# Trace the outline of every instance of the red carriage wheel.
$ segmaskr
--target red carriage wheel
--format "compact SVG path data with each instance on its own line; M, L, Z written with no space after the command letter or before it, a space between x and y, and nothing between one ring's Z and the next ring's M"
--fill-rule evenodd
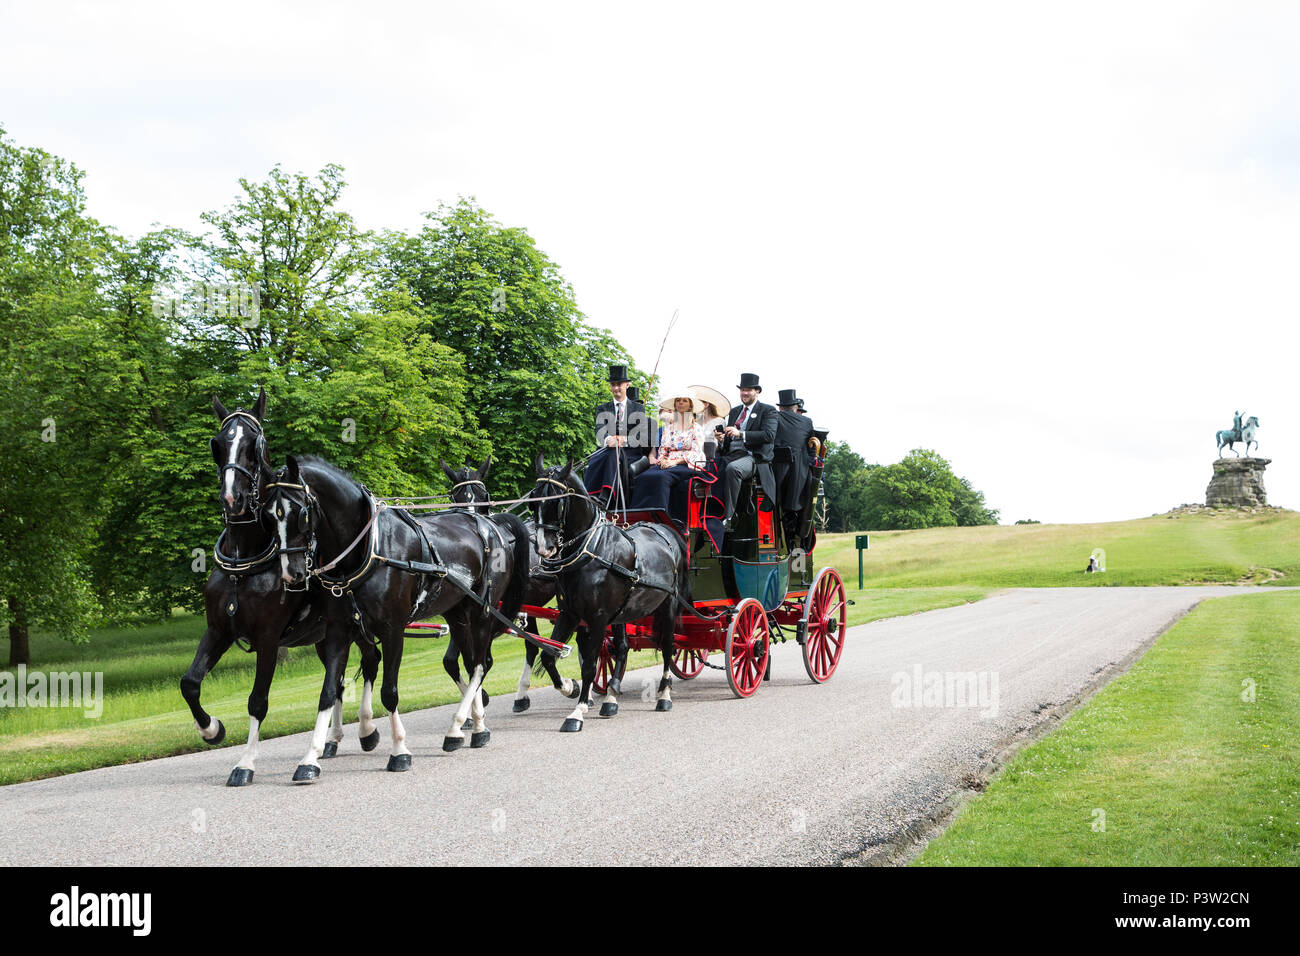
M835 671L841 658L846 632L847 606L846 592L839 574L832 568L824 568L819 573L805 600L803 657L807 673L814 682L821 683L827 681Z
M606 695L609 682L614 673L615 662L612 653L612 641L607 633L602 642L597 671L593 683L593 695Z
M762 682L767 666L770 645L767 618L762 605L755 599L747 598L739 604L727 634L725 647L727 675L732 690L739 697L751 697Z
M689 680L701 673L707 660L708 652L699 649L689 648L677 648L670 666L670 670L674 675L683 680Z

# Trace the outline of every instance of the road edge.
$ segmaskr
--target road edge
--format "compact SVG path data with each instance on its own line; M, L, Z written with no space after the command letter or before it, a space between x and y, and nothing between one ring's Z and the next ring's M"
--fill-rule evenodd
M1209 598L1202 597L1172 616L1158 631L1119 660L1100 668L1079 690L1064 701L1038 712L1038 720L995 742L993 753L977 771L963 779L961 786L950 792L917 820L904 824L888 836L840 859L839 866L896 867L907 866L921 854L930 843L945 832L961 809L985 790L990 782L1016 754L1026 747L1049 735L1075 710L1090 700L1113 680L1127 672L1163 636L1179 621Z

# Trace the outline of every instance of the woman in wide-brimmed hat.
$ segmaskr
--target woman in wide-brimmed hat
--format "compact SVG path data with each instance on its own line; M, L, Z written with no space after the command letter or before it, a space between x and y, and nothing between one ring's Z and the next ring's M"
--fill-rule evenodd
M680 487L705 464L704 447L706 432L695 420L695 414L703 409L704 404L686 389L677 389L659 405L663 410L671 409L672 417L661 431L658 444L649 457L650 467L637 478L632 503L632 508L658 508L669 511L676 520L684 521L684 508L671 509L675 489Z

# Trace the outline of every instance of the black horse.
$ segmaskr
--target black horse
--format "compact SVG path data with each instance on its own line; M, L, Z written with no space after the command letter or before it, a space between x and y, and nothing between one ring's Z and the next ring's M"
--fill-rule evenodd
M257 658L254 685L248 701L250 728L246 745L227 782L232 787L252 783L259 746L259 729L267 713L270 687L280 647L314 644L323 662L326 658L324 607L320 592L287 591L282 558L265 502L274 482L262 427L266 398L263 390L253 409L230 412L214 395L213 408L222 425L209 444L219 470L224 528L214 551L218 563L203 590L207 625L191 665L181 680L181 690L204 740L214 746L224 742L225 726L201 707L201 681L238 639L245 642ZM379 732L371 725L370 697L380 658L372 642L361 644L365 688L360 712L362 748L368 751L378 746ZM341 712L335 714L333 739L326 746L325 756L332 756L342 736Z
M493 609L509 621L517 613L527 581L528 545L526 529L517 517L503 514L478 527L464 515L442 514L417 521L401 508L383 507L347 473L319 459L303 458L300 468L311 468L316 477L295 497L279 530L281 548L286 551L288 575L296 582L315 575L328 591L327 629L359 630L384 645L381 698L391 717L393 740L389 770L408 770L412 761L399 715L397 681L407 623L436 615L443 616L471 674L462 687L462 700L442 745L445 751L457 750L465 741L461 726L473 714L472 748L484 746L491 736L483 720L483 700L478 691L491 666L491 642L503 629ZM328 714L323 696L312 746L323 743ZM289 458L287 484L294 484L301 463ZM341 668L342 661L326 660L327 670Z
M581 683L561 676L557 665L558 656L529 641L524 652L526 658L512 710L517 713L526 712L531 704L529 696L532 674L543 669L551 679L552 685L566 697L576 699L581 689ZM485 482L491 463L491 455L476 469L468 461L462 469L452 469L444 462L439 463L452 484L450 496L454 503L474 506L466 509L481 515L490 515L491 505ZM543 607L556 597L556 577L541 570L540 559L535 546L535 525L531 517L524 521L529 543L529 579L522 601L523 606ZM459 653L454 641L450 641L442 662L448 674L460 687L462 680L457 660ZM527 615L522 626L530 633L537 634L538 622L535 616ZM578 627L579 635L585 629ZM488 700L484 691L484 704Z
M582 621L588 630L578 641L582 671L582 687L577 706L560 728L565 732L580 732L591 701L591 693L606 629L613 627L616 666L601 713L603 717L616 715L628 648L624 625L653 615L655 636L663 661L656 711L671 709L671 674L675 624L682 608L692 609L686 546L679 533L646 521L624 529L609 521L572 471L572 461L562 468L547 469L541 456L535 461L538 480L529 497L535 499L537 549L543 570L555 573L561 608L552 637L565 642Z

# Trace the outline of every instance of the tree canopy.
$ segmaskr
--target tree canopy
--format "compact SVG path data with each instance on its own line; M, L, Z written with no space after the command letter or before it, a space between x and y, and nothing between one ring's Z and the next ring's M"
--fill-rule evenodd
M251 407L260 387L268 393L265 431L274 465L288 454L319 454L387 494L431 494L448 485L439 465L494 455L493 494L514 494L529 481L534 455L585 457L591 451L592 407L606 398L605 364L627 363L642 386L650 386L616 338L587 324L569 284L524 229L502 226L470 198L436 208L416 234L367 232L343 209L344 170L330 164L313 176L273 168L263 181L242 180L230 206L202 213L202 235L166 228L129 241L87 215L81 171L62 158L11 143L0 127L0 306L9 327L0 342L0 419L5 451L0 461L0 622L9 625L11 662L27 661L27 629L35 625L81 640L92 622L168 614L175 607L198 608L220 519L208 439L216 432L212 395L231 407Z

